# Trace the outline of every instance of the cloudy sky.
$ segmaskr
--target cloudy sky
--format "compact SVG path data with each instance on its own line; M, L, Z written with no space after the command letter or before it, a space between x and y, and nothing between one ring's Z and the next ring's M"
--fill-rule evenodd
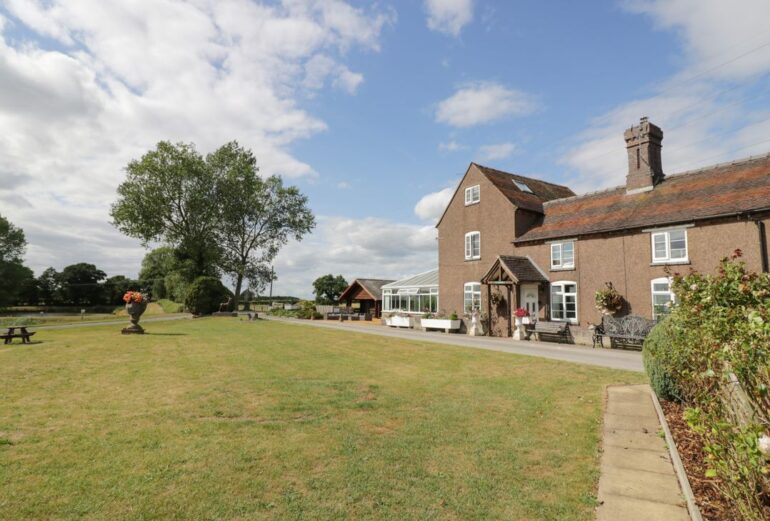
M664 129L664 171L673 173L770 151L770 36L766 28L770 7L766 0L639 0L535 2L476 0L281 0L0 0L0 213L25 230L29 243L27 262L36 272L81 261L92 262L110 274L136 275L145 250L110 226L108 212L126 165L162 140L194 142L203 154L234 138L256 151L263 174L281 174L309 195L319 227L305 242L287 246L276 261L276 293L308 296L312 279L325 273L396 278L436 266L435 221L470 161L566 184L580 193L623 183L625 172L622 131L646 115Z

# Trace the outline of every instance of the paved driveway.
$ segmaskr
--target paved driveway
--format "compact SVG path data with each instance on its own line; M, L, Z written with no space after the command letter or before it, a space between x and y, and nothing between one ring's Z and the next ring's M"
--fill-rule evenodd
M551 359L638 372L644 371L640 352L586 347L579 345L563 344L529 341L514 341L509 338L483 337L472 337L465 335L440 333L409 329L400 329L374 325L359 325L351 322L339 323L324 321L312 321L262 315L266 319L294 324L306 327L317 327L419 341L489 350Z

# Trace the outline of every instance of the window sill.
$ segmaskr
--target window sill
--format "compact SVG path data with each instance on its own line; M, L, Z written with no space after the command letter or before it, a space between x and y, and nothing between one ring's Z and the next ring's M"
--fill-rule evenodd
M474 201L476 202L465 203L465 207L470 206L476 205L480 203L480 201Z
M573 265L573 267L559 268L553 268L553 267L549 270L552 272L561 272L572 271L576 271L576 269Z
M675 261L654 261L649 265L652 266L665 266L684 265L688 265L692 263L688 260L677 260Z
M475 262L481 260L481 257L475 257L477 258L473 258L465 259L464 262Z

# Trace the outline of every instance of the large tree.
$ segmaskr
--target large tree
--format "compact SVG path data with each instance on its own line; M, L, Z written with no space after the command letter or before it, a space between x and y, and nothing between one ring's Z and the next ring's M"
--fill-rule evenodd
M16 302L31 273L29 269L23 266L22 260L27 244L23 231L11 223L0 214L0 307L4 307Z
M59 274L53 267L49 267L37 278L38 293L39 301L49 306L59 302L62 297L60 289L60 283Z
M216 184L212 170L192 144L162 142L138 160L131 160L126 168L127 178L118 188L118 199L111 208L112 223L126 235L140 239L145 246L154 240L175 246L179 256L188 261L189 267L186 278L191 281L198 276L215 274L218 255L216 236L216 228L218 221L218 202L216 196Z
M331 274L327 274L316 279L313 284L316 303L321 304L333 304L337 303L342 292L347 288L348 284L344 277L340 275L335 276Z
M220 248L219 267L226 273L231 275L235 284L234 304L236 311L244 279L249 279L253 288L264 284L272 270L269 266L279 250L290 238L300 240L315 227L315 220L308 206L307 198L294 186L285 187L279 176L260 177L254 155L236 142L229 142L208 156L206 160L217 181L216 200L219 211L218 240Z
M94 305L102 302L104 294L104 287L99 283L106 278L106 274L94 265L89 263L78 263L65 267L59 275L59 279L61 286L61 290L65 299L68 303L80 305Z

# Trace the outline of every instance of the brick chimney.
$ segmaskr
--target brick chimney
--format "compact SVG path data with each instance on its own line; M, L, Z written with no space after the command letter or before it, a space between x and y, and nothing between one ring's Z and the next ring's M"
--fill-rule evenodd
M656 184L660 182L664 176L662 169L661 154L663 132L659 127L649 122L647 117L642 117L639 125L627 129L624 134L628 155L628 170L626 186L627 193L635 193L652 190Z

